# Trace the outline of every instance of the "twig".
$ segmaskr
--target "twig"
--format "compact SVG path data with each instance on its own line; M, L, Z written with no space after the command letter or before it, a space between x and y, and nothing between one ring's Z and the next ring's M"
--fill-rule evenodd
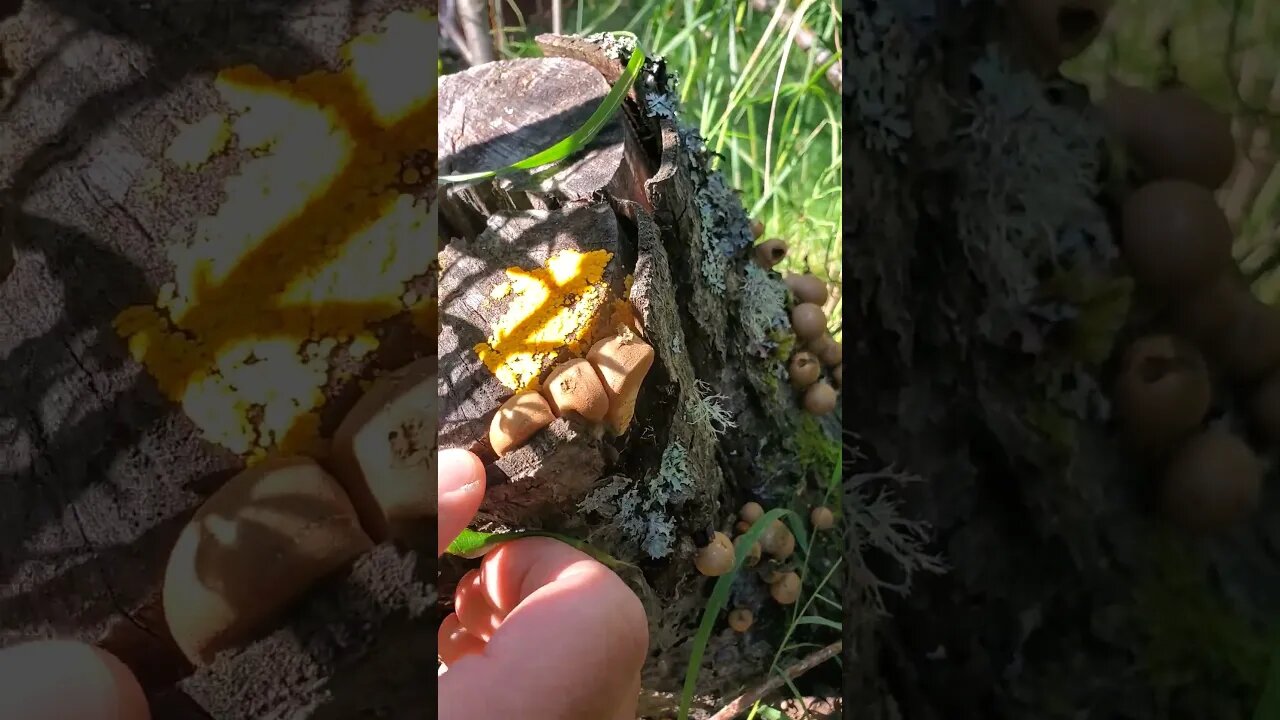
M825 64L833 58L833 54L820 45L817 36L805 24L800 24L795 34L794 41L797 47L806 52L813 54L815 63L819 65ZM842 67L840 62L834 62L826 69L825 76L837 92L842 92ZM771 14L777 10L777 0L751 0L750 4L752 8L758 12ZM790 25L793 16L792 12L784 8L780 13L779 25Z
M788 681L793 681L799 676L842 652L843 642L837 641L812 653L780 674L771 675L766 680L737 698L711 716L708 720L733 720L762 698Z
M475 66L491 62L495 59L493 44L490 32L489 8L487 0L458 0L458 16L466 42L469 65Z

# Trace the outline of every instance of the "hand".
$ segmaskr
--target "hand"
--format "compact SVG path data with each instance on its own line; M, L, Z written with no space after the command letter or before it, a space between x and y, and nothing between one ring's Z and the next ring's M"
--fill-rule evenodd
M505 718L532 720L635 720L641 671L648 649L647 619L639 599L612 571L580 551L552 539L534 537L507 542L486 554L480 569L465 574L455 590L455 610L440 624L439 653L447 669L438 679L440 716L441 720ZM478 458L464 450L446 450L439 454L439 554L473 519L485 493L484 470Z
M149 720L150 714L145 696L136 678L120 660L102 650L80 642L51 640L25 643L0 651L0 717L13 720Z

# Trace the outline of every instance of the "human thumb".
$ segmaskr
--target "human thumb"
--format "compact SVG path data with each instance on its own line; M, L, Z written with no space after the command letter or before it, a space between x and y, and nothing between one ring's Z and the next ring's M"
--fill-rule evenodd
M464 449L445 449L438 454L438 554L442 556L449 545L471 521L480 507L485 491L485 477L484 466L478 457Z

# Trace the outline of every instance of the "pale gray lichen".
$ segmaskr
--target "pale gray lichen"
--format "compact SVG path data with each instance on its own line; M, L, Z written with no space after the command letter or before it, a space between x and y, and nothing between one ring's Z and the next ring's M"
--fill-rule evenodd
M914 47L896 12L887 3L854 3L852 29L846 53L846 67L852 78L844 83L844 92L852 96L852 122L861 130L866 148L902 158L906 143L912 136L913 131L909 110L908 90L917 70Z
M653 559L659 559L668 555L674 547L677 512L679 506L691 498L693 486L687 451L678 443L671 443L664 451L657 474L640 483L621 475L605 480L577 505L581 513L595 512L608 520L602 528L616 530L624 541L632 545Z
M854 551L851 556L856 581L863 595L864 605L881 615L888 615L884 595L888 592L904 596L910 593L915 576L921 573L942 573L948 570L943 559L927 550L932 538L932 528L927 522L905 518L901 512L902 502L893 488L921 481L919 477L887 469L879 473L857 474L846 480L844 504L850 525L848 532L852 534ZM893 560L898 580L889 580L873 572L863 560L867 551L876 551Z
M697 380L695 384L696 393L689 401L686 408L687 421L693 425L705 424L710 430L713 436L721 436L729 429L737 426L732 414L721 404L728 400L727 396L714 393L710 385L701 380Z
M762 359L772 356L778 346L775 330L789 326L787 311L788 289L775 275L753 263L748 263L744 272L743 287L739 298L738 317L744 332L744 346L749 354Z

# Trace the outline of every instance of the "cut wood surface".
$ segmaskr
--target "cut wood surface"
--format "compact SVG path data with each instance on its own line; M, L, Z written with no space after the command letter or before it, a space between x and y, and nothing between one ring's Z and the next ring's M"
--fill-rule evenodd
M434 47L419 41L426 21L385 20L435 14L434 0L372 0L358 5L327 0L225 5L209 1L158 3L29 0L18 14L0 24L0 47L15 76L0 104L0 224L17 262L0 289L0 645L51 635L103 641L125 655L151 691L189 671L174 655L155 596L169 551L193 509L256 452L298 441L322 455L324 439L375 372L400 367L434 346L434 278L425 209L434 198L435 109L402 104L406 117L364 100L353 78L384 79L370 96L394 103L434 83ZM203 352L232 354L237 344L247 348L238 366L280 363L257 371L257 385L285 399L245 414L250 432L213 419L228 396L193 386L247 393L254 370L234 385ZM307 173L314 196L303 199L277 186L275 198L246 206L272 158L275 170ZM317 103L336 111L326 117L346 130L346 156L326 152L307 135L317 127ZM395 256L404 279L359 263L360 253L404 241ZM312 151L286 157L288 142L256 155L249 147L288 131ZM134 320L182 316L184 331L140 323L132 334L117 327L126 310ZM365 32L383 38L342 57L342 44ZM306 387L290 387L308 372L317 379L320 404ZM248 674L275 675L265 660L247 659ZM353 257L347 269L329 274L318 263ZM188 355L175 351L185 334L203 347ZM403 85L387 87L385 66L392 64ZM368 336L337 337L355 325L366 325ZM241 252L225 252L237 230L242 232ZM421 54L420 73L405 65Z

